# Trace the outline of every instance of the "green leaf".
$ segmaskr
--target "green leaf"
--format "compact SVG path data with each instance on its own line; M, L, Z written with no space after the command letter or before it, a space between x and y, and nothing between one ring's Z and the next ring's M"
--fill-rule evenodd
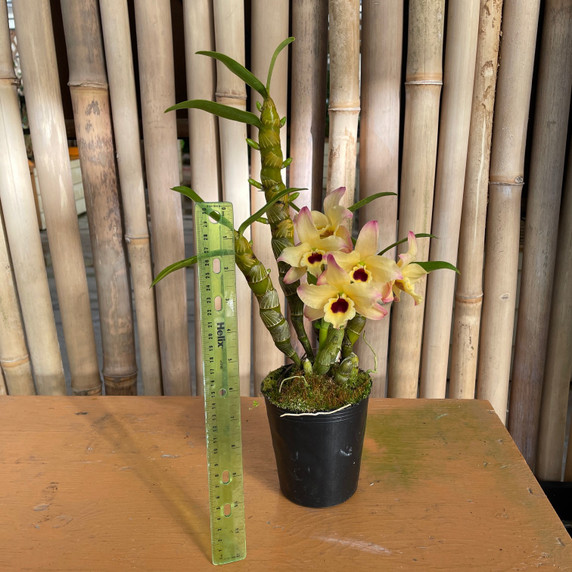
M378 255L382 255L393 248L399 245L400 244L407 242L408 238L404 238L390 245L378 253ZM437 238L437 237L431 234L425 233L417 233L416 235L415 233L416 238Z
M205 202L197 193L190 188L185 186L176 186L171 189L176 191L186 196L194 202L199 203Z
M232 58L222 53L211 51L198 51L197 54L209 56L223 63L227 68L248 85L255 90L264 98L268 97L268 93L267 89L261 81L241 64Z
M248 226L255 222L275 203L279 200L286 195L302 190L306 190L307 189L291 188L287 188L280 192L271 200L267 202L264 206L249 217L241 224L238 230L238 234L242 235Z
M266 91L269 92L270 90L270 85L273 71L276 60L281 51L288 45L296 39L293 37L288 37L278 45L271 59L268 72L266 87Z
M165 112L181 109L201 109L222 118L236 121L252 125L256 127L260 128L262 124L260 120L255 114L229 106L221 104L212 101L199 99L197 100L190 100L182 102L168 108Z
M186 196L194 202L197 203L205 203L205 201L194 191L190 188L185 186L177 186L172 188L172 190L176 191ZM207 210L209 215L215 220L223 224L229 228L234 231L234 227L230 221L224 217L221 217L220 213L213 209L207 206L203 205L203 208Z
M197 263L198 259L197 255L183 260L179 261L168 266L162 270L152 282L151 287L155 286L158 282L173 272L179 269L192 266L193 264Z
M459 274L460 273L457 267L450 263L443 261L429 261L423 262L419 261L411 262L420 266L427 272L429 272L440 269L447 269L452 270Z
M352 213L376 199L381 197L388 196L397 196L397 194L393 192L380 192L367 197L348 207L348 208Z

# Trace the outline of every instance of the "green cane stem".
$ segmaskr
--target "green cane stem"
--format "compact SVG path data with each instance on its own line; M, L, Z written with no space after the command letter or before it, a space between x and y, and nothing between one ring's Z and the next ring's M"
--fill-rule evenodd
M268 96L263 99L260 114L259 139L258 143L261 155L261 170L260 177L266 201L271 201L275 196L286 188L283 182L281 170L284 166L284 162L280 138L281 121L272 98ZM274 257L278 258L286 247L294 246L294 228L289 209L289 199L287 195L275 202L267 212L267 219L269 223L272 237L271 241ZM291 284L284 284L284 277L289 269L289 265L283 262L278 262L279 280L280 285L285 295L291 316L291 321L297 336L309 359L313 359L313 351L304 327L303 316L303 304L298 296L296 291L299 285L299 281Z
M250 288L256 297L259 304L259 314L265 326L270 333L276 347L296 364L301 366L301 361L291 344L288 324L281 311L278 294L265 267L254 255L250 242L243 236L235 231L235 259L238 267L245 277Z
M360 314L356 314L347 324L344 339L342 343L342 358L345 358L349 356L353 353L353 348L364 329L366 322L366 318Z
M327 374L330 368L335 361L340 350L345 333L344 328L330 328L326 338L325 343L320 345L318 352L314 361L314 373L319 374L317 375Z

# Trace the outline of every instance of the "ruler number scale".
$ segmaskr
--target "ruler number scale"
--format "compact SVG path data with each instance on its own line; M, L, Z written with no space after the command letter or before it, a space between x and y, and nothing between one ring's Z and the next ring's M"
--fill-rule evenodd
M224 564L245 558L246 551L240 408L240 388L238 362L238 329L236 311L236 285L234 247L233 210L230 203L195 203L195 233L197 250L204 393L212 553L213 564ZM210 216L214 211L224 218L217 222Z

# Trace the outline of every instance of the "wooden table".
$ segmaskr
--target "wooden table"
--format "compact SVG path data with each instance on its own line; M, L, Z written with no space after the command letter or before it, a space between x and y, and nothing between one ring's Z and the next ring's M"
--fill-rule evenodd
M279 491L263 400L243 399L242 411L248 556L244 561L227 565L230 570L445 570L522 570L540 566L572 570L572 542L510 437L488 403L480 401L371 399L359 491L346 504L326 509L307 509L288 502ZM155 397L1 397L0 402L0 570L166 570L211 570L203 407L200 398Z

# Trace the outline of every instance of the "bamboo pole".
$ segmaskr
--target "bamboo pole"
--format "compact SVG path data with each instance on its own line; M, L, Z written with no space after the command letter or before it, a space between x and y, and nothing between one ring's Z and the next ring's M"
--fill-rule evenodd
M150 241L146 209L136 94L127 1L100 0L100 8L110 94L112 108L119 111L112 114L125 229L125 237L130 263L137 320L137 331L139 343L140 371L145 395L161 395L161 374L154 291L149 286L152 280Z
M61 0L61 5L69 68L69 83L73 108L76 137L79 151L96 281L103 350L103 375L106 395L134 395L137 391L137 375L130 288L121 221L108 89L97 1L89 0L79 3L72 0Z
M411 0L409 9L408 44L405 90L405 117L399 222L399 237L404 238L410 229L417 233L430 232L435 175L439 113L439 104L442 82L442 61L444 5L443 0ZM413 398L417 396L424 304L414 306L412 298L404 296L393 309L388 378L388 396L393 397L406 397ZM418 240L418 260L427 260L429 249L427 240ZM425 281L416 286L422 296L425 292Z
M289 8L289 0L254 0L251 4L251 69L256 76L265 80L272 54L277 45L288 36ZM253 324L253 358L252 369L254 376L254 393L259 396L261 383L268 373L284 364L284 355L274 345L272 337L260 319L254 319ZM272 75L271 94L280 116L285 116L287 111L288 69L288 54L285 50L277 61ZM254 224L251 228L253 246L257 256L264 266L271 269L271 276L278 277L278 267L272 251L270 226L261 224ZM264 192L251 185L251 211L255 212L266 204ZM259 152L251 152L251 177L255 180L260 180L261 157ZM262 103L262 99L258 93L251 91L251 111L257 114L256 101ZM284 151L286 147L288 124L281 129L281 143ZM284 295L280 288L278 292L281 306L284 307ZM251 129L251 138L257 139L257 129Z
M557 222L560 208L572 83L572 0L547 0L544 10L531 156L530 180L527 203L519 305L510 402L509 431L531 468L535 465L539 420L549 324L551 299L558 233Z
M362 64L359 172L359 198L361 199L381 191L398 193L399 163L400 113L403 26L403 3L398 0L380 3L373 0L364 0L362 8ZM367 340L373 347L377 361L377 372L372 375L373 381L372 396L385 397L387 382L387 366L390 314L382 320L369 322L366 329ZM397 197L385 197L370 204L359 213L360 225L370 220L379 220L380 245L384 247L395 242L397 238ZM371 350L361 338L356 346L362 369L375 369L375 360ZM395 257L394 249L385 255Z
M224 119L218 119L221 156L221 176L224 200L233 203L236 226L250 216L250 196L248 157L248 150L245 140L247 135L246 126L241 123ZM245 61L244 14L244 6L242 0L214 0L215 45L217 51L228 55L244 65ZM240 390L242 395L250 395L252 308L251 292L242 274L237 274L237 314L240 331L239 346ZM246 90L244 82L238 78L220 62L217 62L217 74L216 101L241 110L246 110ZM250 232L246 231L245 236L250 239Z
M195 54L200 50L214 50L214 40L212 0L183 0L184 17L187 94L188 99L196 99L215 100L215 65L213 59ZM216 116L196 109L188 109L189 125L189 138L191 177L191 186L205 201L218 201L220 197L219 156L217 131L218 127ZM195 371L197 394L203 394L202 352L200 329L200 296L195 296L195 353ZM198 275L194 272L195 292L198 292Z
M563 454L566 435L566 427L572 369L572 297L570 297L569 288L572 281L572 146L569 146L566 171L567 175L564 187L560 217L557 252L562 255L555 269L545 371L542 397L536 466L536 477L542 480L557 481L562 477ZM572 444L569 440L567 459L567 480L572 480Z
M484 294L478 367L477 398L489 400L501 420L505 423L506 415L511 360L517 281L520 226L520 202L523 183L524 157L539 8L538 0L523 3L512 0L504 0L501 48L493 128L486 237Z
M135 2L135 8L146 168L152 229L152 250L155 275L168 265L185 258L181 197L170 189L179 184L178 149L175 112L165 113L165 109L175 104L174 70L170 7L168 0L153 2ZM177 272L168 276L156 286L157 313L163 384L163 392L167 395L183 395L191 393L191 378L188 341L186 279L185 272Z
M327 179L327 194L339 187L346 187L346 192L342 201L347 207L355 202L355 189L357 150L357 132L360 109L359 84L360 22L360 0L329 0L329 31L328 36L330 63L329 122L328 170Z
M294 188L305 188L295 203L301 207L305 206L316 209L322 208L326 106L328 5L325 1L316 2L312 0L292 0L292 29L295 40L291 48L292 69L291 78L290 151L293 161L289 169L289 185Z
M0 0L0 196L11 255L28 345L32 359L36 384L41 394L65 394L65 379L42 248L37 222L36 209L22 127L8 32L8 23L5 0Z
M32 395L36 393L33 380L31 364L26 344L24 331L19 308L18 298L12 272L12 266L5 233L3 215L0 207L0 366L3 374L2 387L4 383L8 394L13 395ZM0 3L0 10L5 9Z
M448 7L447 40L442 108L439 132L438 158L433 213L432 233L438 239L431 241L430 256L431 260L443 260L456 265L460 229L473 91L479 18L479 0L452 2ZM420 396L430 398L444 398L446 394L453 303L456 277L455 273L440 271L427 277L427 297L430 301L426 308L423 338Z
M293 0L291 6L292 34L296 41L291 45L290 108L289 134L290 152L293 161L288 170L289 187L307 189L302 191L295 203L301 208L306 205L309 209L321 210L323 205L324 179L324 151L325 145L328 43L328 5L326 1L315 2L311 0ZM314 332L310 321L304 318L305 329L312 338ZM292 340L297 340L293 327L291 327ZM303 350L300 343L297 349Z
M86 275L74 197L64 118L62 109L58 70L53 37L50 4L48 0L20 0L13 5L21 64L26 93L26 102L36 166L39 177L48 237L71 375L72 392L81 395L101 393L101 384Z
M481 0L480 17L475 74L475 80L463 201L463 209L459 244L458 265L460 269L455 297L453 341L451 356L449 397L454 398L473 398L475 394L480 323L483 294L482 278L483 274L485 228L492 128L502 8L502 0Z

